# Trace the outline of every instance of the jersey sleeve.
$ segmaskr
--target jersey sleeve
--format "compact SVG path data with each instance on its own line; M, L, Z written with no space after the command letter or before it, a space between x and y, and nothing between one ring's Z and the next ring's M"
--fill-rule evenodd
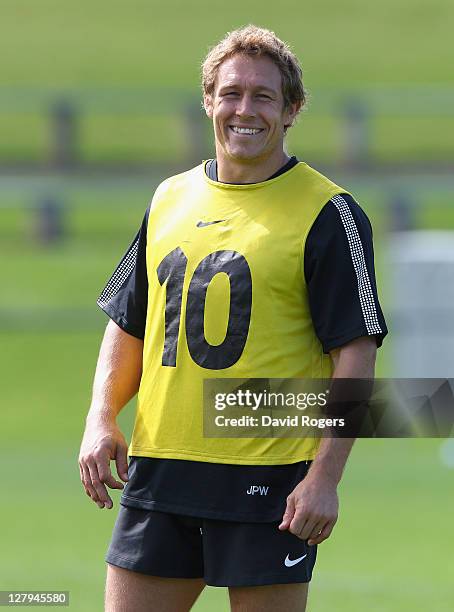
M146 263L147 230L149 210L148 206L140 229L105 286L97 301L98 306L116 323L126 332L140 339L144 339L148 297L148 281Z
M321 342L325 353L341 346L356 338L364 336L375 336L378 348L387 334L387 328L378 298L374 267L374 257L371 225L369 219L354 199L349 194L335 195L322 209L310 230L305 245L304 268L311 314L316 333Z

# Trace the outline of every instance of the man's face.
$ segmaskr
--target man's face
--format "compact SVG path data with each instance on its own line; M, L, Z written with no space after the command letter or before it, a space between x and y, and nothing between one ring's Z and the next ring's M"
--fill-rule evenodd
M251 163L258 162L283 153L284 128L293 121L299 106L294 104L290 109L284 110L281 75L278 68L270 58L237 54L222 63L218 70L213 96L205 96L204 103L207 114L213 121L215 135L217 155L222 155L238 162Z

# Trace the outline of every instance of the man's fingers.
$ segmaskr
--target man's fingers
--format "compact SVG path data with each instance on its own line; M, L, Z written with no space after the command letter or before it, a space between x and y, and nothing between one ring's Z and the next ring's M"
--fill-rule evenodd
M96 461L100 482L105 484L109 487L113 489L121 489L125 486L121 482L115 479L111 471L110 466L110 460L109 455L99 454Z
M281 530L285 530L289 528L291 522L294 516L295 508L295 504L293 496L289 495L287 498L287 504L285 512L281 523L278 528Z
M128 479L128 460L127 453L128 447L122 434L116 426L109 427L100 424L92 429L91 425L87 427L82 443L79 456L79 467L83 484L87 493L100 508L113 508L113 503L107 488L116 489L124 489L124 484ZM111 460L115 460L118 474L118 480L110 464Z
M305 530L309 520L311 518L303 511L296 509L292 520L289 526L289 531L293 534L299 537L302 531Z
M107 490L104 484L100 479L96 463L94 459L88 460L87 461L87 466L90 474L91 482L103 507L111 508L113 504L112 501L107 492Z
M331 534L334 527L335 521L330 521L323 527L320 533L316 537L312 537L307 541L310 546L314 545L319 544L328 538Z
M84 484L84 475L82 467L80 460L79 459L78 466L79 464L80 479L83 484Z
M301 531L297 532L292 531L292 525L290 530L297 535L301 539L306 540L315 532L317 535L321 528L320 526L316 531L316 527L319 523L318 518L308 518L302 527Z
M303 539L310 540L315 538L319 536L323 529L326 523L326 520L322 520L317 522L316 523L311 530L306 533L302 534L304 535Z
M117 472L118 476L125 482L129 481L128 480L128 470L127 451L127 447L119 444L118 443L117 447L115 459Z
M97 505L101 508L103 507L95 490L92 484L90 474L88 468L83 462L80 468L83 473L83 481L84 487L86 492Z

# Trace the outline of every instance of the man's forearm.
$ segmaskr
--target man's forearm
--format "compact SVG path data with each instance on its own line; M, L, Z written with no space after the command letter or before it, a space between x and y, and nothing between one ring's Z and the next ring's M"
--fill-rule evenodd
M79 465L81 480L87 493L100 508L113 508L113 502L107 491L107 487L121 490L128 478L127 443L116 422L117 415L138 390L142 367L143 341L126 333L111 320L107 326L100 350L94 381L92 402L87 416L85 430L79 455ZM111 471L109 463L115 461L118 475L123 482L116 480Z
M288 530L301 539L307 539L309 545L319 544L329 537L337 520L338 512L338 504L337 485L341 479L344 468L354 442L354 438L343 439L326 437L322 439L318 452L305 478L298 484L287 498L286 509L279 530ZM352 341L342 347L331 352L334 365L333 378L373 378L376 349L376 344L373 338L363 337Z
M334 365L333 379L342 378L373 379L375 370L376 343L372 337L360 338L332 354ZM344 468L356 438L335 438L327 437L322 439L318 452L310 468L310 475L319 479L325 479L337 486L341 479Z
M341 479L345 465L355 440L355 438L323 438L316 456L312 463L309 472L310 475L318 480L326 480L337 486Z
M108 422L114 421L121 410L137 392L139 387L142 369L143 341L126 333L111 320L107 326L101 346L94 380L92 400L89 412L87 416L87 421Z

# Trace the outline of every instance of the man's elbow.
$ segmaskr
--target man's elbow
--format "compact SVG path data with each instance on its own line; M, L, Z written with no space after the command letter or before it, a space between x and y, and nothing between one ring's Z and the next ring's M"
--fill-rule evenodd
M377 345L375 336L366 336L357 338L338 348L331 352L331 354L335 368L335 375L340 375L345 377L360 378L372 378L374 375L377 350Z

